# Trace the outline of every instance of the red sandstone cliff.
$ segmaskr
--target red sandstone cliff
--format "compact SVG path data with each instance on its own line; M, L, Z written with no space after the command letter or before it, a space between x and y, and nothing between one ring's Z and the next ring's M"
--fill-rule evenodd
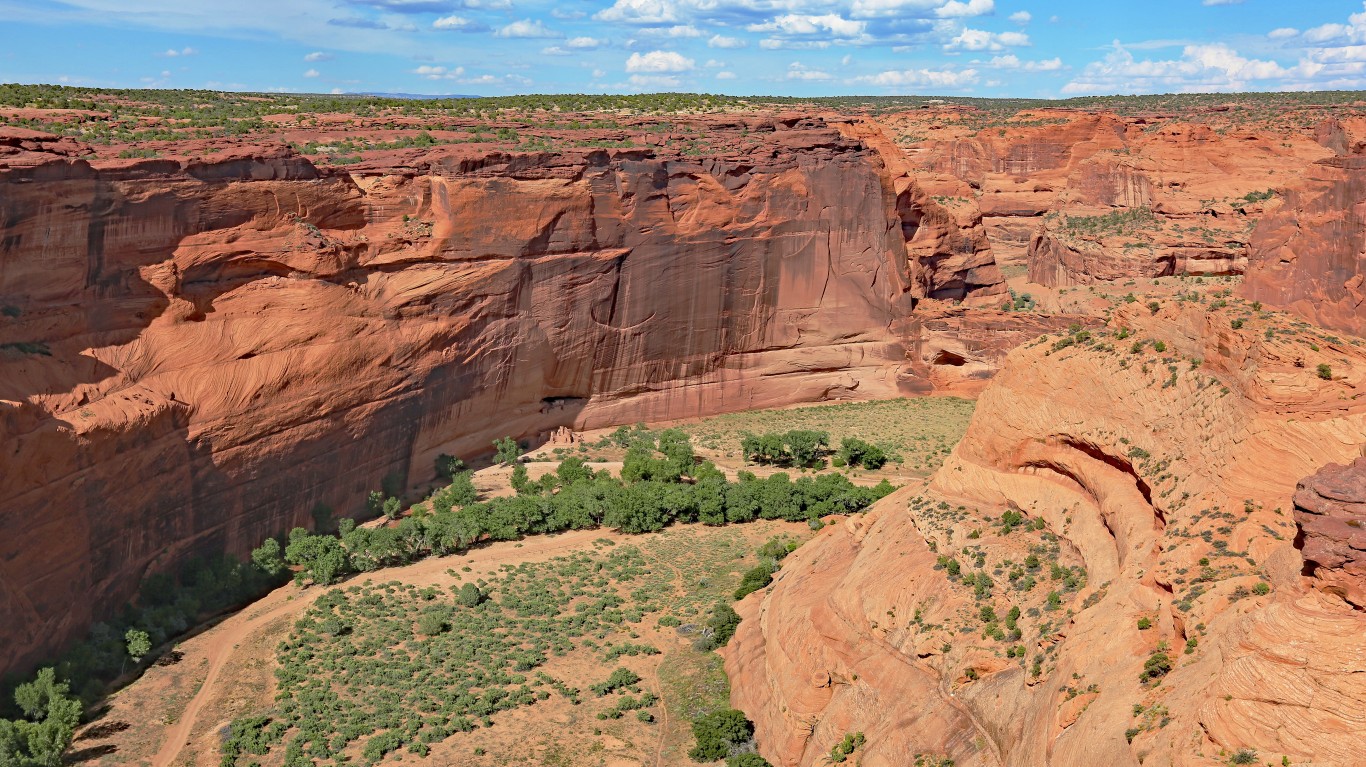
M721 150L704 159L648 149L516 155L457 145L397 152L350 168L322 171L283 148L234 148L204 158L86 162L74 142L17 134L0 149L0 427L7 449L0 454L0 614L0 669L16 667L80 632L93 618L129 599L142 575L202 550L244 551L265 537L307 522L316 503L347 513L388 475L410 487L428 482L437 453L476 454L498 436L690 416L824 399L887 396L982 380L1003 348L982 323L940 308L922 318L911 311L918 297L992 289L989 256L974 251L975 279L946 268L911 282L907 240L926 258L957 240L904 222L920 205L903 197L876 152L811 119L716 118L705 127ZM980 225L955 226L955 236L982 242ZM1038 332L1038 325L1013 323L1015 338ZM966 341L945 338L967 324Z
M1366 336L1366 218L1362 217L1366 199L1366 154L1331 157L1313 165L1299 182L1288 188L1281 206L1261 221L1251 239L1248 276L1243 289L1244 295L1268 304L1285 307L1323 326Z

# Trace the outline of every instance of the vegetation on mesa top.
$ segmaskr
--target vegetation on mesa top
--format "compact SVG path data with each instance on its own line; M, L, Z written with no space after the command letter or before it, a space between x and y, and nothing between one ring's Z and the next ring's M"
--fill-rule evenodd
M281 127L262 118L282 114L306 115L333 114L373 119L421 117L429 121L420 125L389 123L390 128L452 129L436 121L441 117L539 120L559 114L686 114L773 109L811 108L874 113L950 105L970 108L960 119L979 128L998 125L1019 111L1055 108L1114 111L1121 114L1180 113L1181 119L1239 122L1285 118L1288 113L1328 106L1349 106L1361 103L1360 92L1342 91L1223 94L1168 94L1145 96L1100 96L1053 100L966 98L941 98L925 96L852 96L809 98L678 93L632 94L538 94L500 97L414 99L367 95L287 94L197 90L107 89L46 85L0 84L0 109L75 110L42 116L0 115L0 123L67 134L94 143L204 139L276 132ZM1034 119L1020 125L1048 122Z

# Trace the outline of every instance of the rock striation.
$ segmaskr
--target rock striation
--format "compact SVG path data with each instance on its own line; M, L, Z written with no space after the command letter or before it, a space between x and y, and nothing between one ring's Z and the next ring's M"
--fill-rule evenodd
M907 194L877 151L817 118L715 117L702 124L716 150L704 158L665 147L514 152L457 144L385 152L357 164L320 169L282 145L215 145L209 155L187 146L168 158L91 160L72 140L19 131L0 140L0 431L8 448L0 454L0 612L0 669L15 669L68 640L132 596L141 577L204 551L245 552L266 537L309 522L316 508L354 516L366 492L381 486L412 489L430 483L437 454L477 455L494 439L832 399L883 397L966 384L978 387L1016 333L991 341L988 321L974 319L966 345L949 338L966 321L941 307L928 324L912 310L922 301L999 290L979 223L948 222L927 199ZM959 265L926 271L919 262Z

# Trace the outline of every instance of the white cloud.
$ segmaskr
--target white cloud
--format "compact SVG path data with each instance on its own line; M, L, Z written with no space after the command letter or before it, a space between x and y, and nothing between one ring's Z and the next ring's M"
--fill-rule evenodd
M957 0L952 0L935 11L936 16L947 18L954 17L967 17L983 15L994 12L994 0L968 0L964 3Z
M888 70L875 75L854 78L852 82L863 83L892 88L927 87L936 88L959 89L976 84L980 78L976 69L951 70L945 69L935 70L922 68L909 70Z
M728 71L721 71L716 74L715 78L718 80L732 80L737 79L737 75L735 73Z
M197 49L187 46L181 49L169 49L157 55L164 57L170 57L191 56L198 53Z
M412 73L423 77L430 80L453 79L459 79L464 75L464 71L463 67L457 67L453 69L449 69L444 66L422 65L411 71Z
M649 28L641 31L646 34L658 36L677 38L694 38L702 36L702 31L690 24L686 25L676 25L667 27Z
M789 65L786 75L786 79L793 80L818 81L830 80L833 77L828 73L821 70L809 68L798 62L794 62Z
M779 16L768 22L748 25L747 30L754 32L764 32L794 35L804 35L829 34L841 38L857 37L863 34L868 22L844 19L837 14L832 13L818 16L814 15L790 14Z
M593 15L599 21L619 22L637 24L656 24L674 23L680 21L678 3L673 0L618 0L611 6Z
M1000 56L995 56L987 64L994 68L1027 71L1057 71L1062 69L1063 65L1060 57L1046 60L1032 61L1021 60L1013 53Z
M1028 35L1020 32L1013 32L995 33L988 31L969 28L964 28L960 33L943 46L945 50L988 51L998 51L1010 47L1030 45Z
M446 30L473 31L484 28L482 24L468 18L457 15L450 15L436 19L431 26L436 29Z
M1202 0L1202 5L1207 6L1222 6L1240 4L1245 0Z
M1283 27L1271 30L1267 35L1269 39L1287 39L1299 35L1299 30L1291 27Z
M1227 91L1245 89L1250 82L1314 77L1324 65L1305 59L1291 68L1270 60L1248 59L1224 43L1185 46L1180 59L1158 60L1137 60L1129 50L1118 44L1104 59L1087 65L1080 76L1064 86L1063 92L1068 94L1173 91Z
M707 42L708 47L714 48L729 49L743 48L747 46L747 42L741 38L725 36L718 34L710 38Z
M695 61L676 52L655 50L644 54L638 53L632 53L628 59L625 66L627 72L642 73L676 72L690 71L695 68Z
M319 51L315 51L307 54L302 58L306 62L318 62L331 60L335 57L331 54Z
M569 38L565 43L566 47L582 50L590 50L602 46L606 41L601 39L584 36Z
M705 62L704 67L707 68L714 68L718 69L726 67L726 63L722 61L714 59L710 59Z
M1009 20L1017 24L1024 25L1029 23L1032 19L1032 14L1024 10L1023 10L1010 14Z
M316 78L320 76L320 72L316 69L311 68L303 73L303 77L308 78Z
M501 28L495 33L495 37L508 38L542 39L563 37L561 33L546 27L540 20L524 19L509 24Z

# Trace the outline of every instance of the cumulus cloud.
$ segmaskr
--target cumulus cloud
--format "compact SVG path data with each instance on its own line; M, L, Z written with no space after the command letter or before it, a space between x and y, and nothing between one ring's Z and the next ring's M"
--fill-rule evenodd
M1064 67L1060 57L1046 60L1032 61L1021 60L1014 53L1000 56L995 56L987 64L993 68L1036 72L1057 71Z
M735 73L728 71L721 71L716 74L715 79L720 80L732 80L737 79L737 75Z
M335 57L331 54L319 51L315 51L307 54L302 58L305 62L319 62L332 60Z
M157 55L164 57L174 57L191 56L198 53L197 49L187 46L180 49L169 49Z
M1286 67L1274 61L1245 58L1229 46L1221 43L1185 46L1179 59L1155 60L1139 60L1127 49L1116 43L1112 51L1102 60L1087 65L1079 76L1063 88L1064 93L1072 94L1095 93L1174 91L1223 91L1244 89L1250 82L1314 76L1323 66L1306 60L1293 67Z
M680 21L679 8L680 3L669 0L617 0L613 5L595 14L593 18L603 21L648 25L672 23Z
M1282 27L1273 30L1266 35L1272 39L1286 39L1294 37L1299 34L1299 30L1292 27Z
M503 38L540 39L563 37L562 34L545 26L540 20L524 19L506 25L495 32L495 36Z
M894 70L884 71L878 74L854 78L853 82L891 88L900 88L923 87L950 89L960 89L976 84L980 78L977 70L970 68L961 70L920 68L922 69Z
M968 0L964 2L957 0L952 0L934 11L936 15L944 18L977 16L992 13L994 9L994 0Z
M747 42L741 38L724 36L717 34L707 40L707 46L713 48L730 49L743 48L747 46Z
M1017 24L1024 25L1029 23L1032 19L1031 13L1027 11L1023 10L1010 14L1009 20Z
M963 28L959 33L943 46L946 51L960 50L969 51L996 51L1003 50L1009 47L1026 46L1031 45L1027 34L1019 32L1010 32L998 33L970 28Z
M799 62L792 62L789 67L785 77L790 80L819 81L829 80L833 77L828 73L821 70L807 67Z
M695 61L676 52L656 50L643 54L633 52L626 62L626 72L631 73L646 73L679 72L689 71L695 68Z
M487 30L486 26L474 20L457 15L449 15L434 20L432 24L433 28L441 30L451 30L465 32L473 32Z
M779 16L768 22L747 25L747 30L754 32L765 32L792 35L808 35L827 34L843 38L856 37L863 34L867 26L867 22L844 19L836 13L821 15L788 14Z
M458 79L464 75L464 71L463 67L457 67L453 69L449 69L444 66L422 65L411 71L412 73L423 77L430 80L453 79Z
M568 39L564 44L569 48L581 50L588 50L595 49L603 45L606 41L601 39L585 36L579 36Z
M702 31L691 24L685 25L676 25L665 27L661 27L649 28L641 30L644 34L657 36L677 38L694 38L702 36Z
M317 69L311 68L303 73L303 77L308 78L316 78L320 76L320 73Z

